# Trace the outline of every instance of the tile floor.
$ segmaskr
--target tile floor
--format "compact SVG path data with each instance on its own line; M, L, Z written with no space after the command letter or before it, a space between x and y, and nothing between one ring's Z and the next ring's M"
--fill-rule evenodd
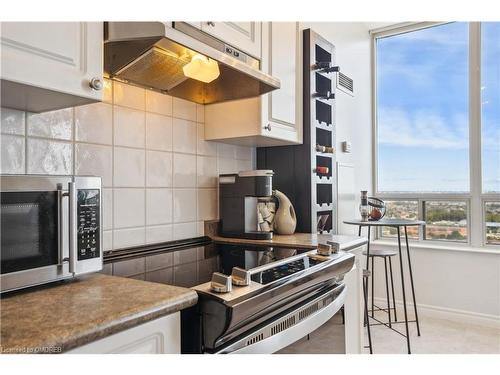
M415 323L410 324L410 330L412 353L417 354L500 354L500 329L489 328L470 324L470 325L447 320L421 316L420 320L421 336L417 336ZM304 338L277 353L281 354L318 354L341 353L344 344L341 335L343 328L340 318L336 316L317 330L310 334L310 339ZM372 339L374 354L407 354L406 339L397 333L383 326L372 326ZM400 331L404 333L404 324L398 324ZM402 312L398 311L398 317L403 316ZM368 342L365 330L365 342ZM364 349L364 353L369 353L368 349ZM381 320L383 314L379 312Z

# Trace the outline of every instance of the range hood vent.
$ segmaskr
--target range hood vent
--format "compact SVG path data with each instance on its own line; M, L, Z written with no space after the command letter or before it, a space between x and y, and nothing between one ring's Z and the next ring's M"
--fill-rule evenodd
M259 70L259 61L241 52L237 58L225 52L229 47L231 51L235 49L185 23L174 23L174 27L158 22L107 22L105 26L105 72L109 77L143 87L155 90L201 104L209 104L259 96L280 87L279 80ZM182 68L198 53L218 62L220 73L219 77L208 84L185 76Z

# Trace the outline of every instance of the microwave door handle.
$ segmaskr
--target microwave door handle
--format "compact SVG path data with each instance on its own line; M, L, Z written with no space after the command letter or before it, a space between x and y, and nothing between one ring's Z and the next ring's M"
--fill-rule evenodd
M69 194L69 272L76 274L77 252L77 225L76 198L76 188L74 182L69 182L68 186Z
M64 242L63 238L64 234L63 229L64 228L62 220L63 220L63 198L68 195L62 191L62 185L58 184L57 189L58 212L58 217L57 219L59 231L58 240L58 266L62 266L64 261L63 256L63 246Z

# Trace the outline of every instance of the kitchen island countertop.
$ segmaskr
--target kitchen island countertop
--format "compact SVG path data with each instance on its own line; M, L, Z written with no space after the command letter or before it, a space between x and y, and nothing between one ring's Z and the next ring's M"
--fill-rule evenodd
M295 233L291 235L280 235L274 234L272 240L258 240L237 238L217 236L210 236L215 243L226 244L262 246L285 247L309 249L316 249L320 243L326 244L329 240L340 244L340 250L346 250L364 245L367 241L365 237L361 237L350 235L310 234L312 233Z
M92 274L59 284L41 287L34 290L22 291L1 297L1 324L0 353L10 353L63 352L146 322L174 313L197 303L197 293L190 289L155 283L100 274Z

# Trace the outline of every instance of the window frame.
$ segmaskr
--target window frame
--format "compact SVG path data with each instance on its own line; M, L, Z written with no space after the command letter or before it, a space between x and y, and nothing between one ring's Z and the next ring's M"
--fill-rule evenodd
M417 200L419 219L424 220L424 202L431 200L456 201L465 201L467 205L467 228L468 234L466 242L461 242L449 240L426 240L424 230L419 230L419 240L409 240L429 244L435 244L442 247L443 243L448 243L452 246L499 249L500 245L488 244L486 238L485 203L492 201L500 201L500 194L494 193L483 193L482 186L481 107L481 22L469 22L469 77L468 81L469 99L469 193L452 193L444 192L440 193L408 192L383 192L378 190L378 150L377 113L377 39L401 34L450 23L451 22L419 22L402 24L391 27L371 31L371 79L372 109L372 190L377 198L389 200ZM376 239L395 240L388 237L383 237L379 229L376 234Z

